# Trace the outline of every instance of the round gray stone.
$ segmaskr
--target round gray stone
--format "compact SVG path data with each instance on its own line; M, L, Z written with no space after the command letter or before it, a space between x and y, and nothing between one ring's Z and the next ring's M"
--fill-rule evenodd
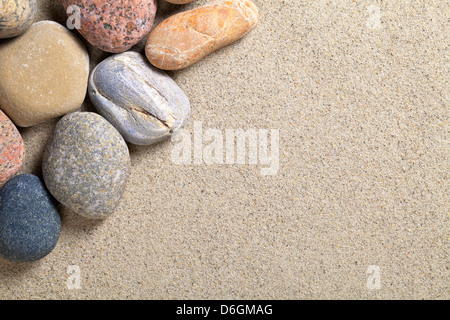
M50 253L56 245L60 235L61 227L61 220L56 206L56 202L46 189L43 182L36 176L31 174L22 174L15 177L8 181L0 191L0 255L8 260L16 262L29 262L41 259Z
M53 196L66 207L83 216L90 218L105 218L114 212L123 194L130 167L130 160L128 148L120 133L107 121L99 115L91 112L76 112L64 116L57 124L44 154L43 163L43 176L48 189Z

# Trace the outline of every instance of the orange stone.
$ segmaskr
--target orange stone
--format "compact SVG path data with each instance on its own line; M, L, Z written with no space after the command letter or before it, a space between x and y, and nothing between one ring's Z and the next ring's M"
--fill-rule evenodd
M174 4L185 4L195 1L193 0L165 0L168 2Z
M146 44L146 55L148 59L155 67L166 70L176 70L185 68L200 60L209 54L239 39L255 28L258 22L258 9L251 0L215 0L203 6L177 14L163 21L151 31Z
M16 174L22 166L24 159L24 142L18 130L10 119L0 110L0 187Z

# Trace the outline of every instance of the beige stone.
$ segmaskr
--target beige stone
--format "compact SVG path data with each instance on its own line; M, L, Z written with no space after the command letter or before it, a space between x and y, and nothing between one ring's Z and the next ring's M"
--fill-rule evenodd
M32 25L26 33L21 36L1 43L0 48L0 107L13 121L17 125L23 127L29 127L52 118L58 117L78 109L84 100L86 93L89 70L89 57L83 43L67 29L58 23L50 21L42 21Z

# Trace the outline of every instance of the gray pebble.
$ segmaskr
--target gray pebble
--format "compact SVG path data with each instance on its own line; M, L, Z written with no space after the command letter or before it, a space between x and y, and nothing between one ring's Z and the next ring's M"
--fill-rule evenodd
M57 124L44 154L43 163L43 172L44 180L50 193L62 204L78 214L90 218L104 218L113 213L123 194L130 167L130 157L126 143L120 134L111 124L98 114L89 112L76 112L64 116Z
M92 102L96 108L122 135L128 142L138 145L149 145L160 141L169 137L185 124L190 114L190 101L180 88L168 75L152 66L147 61L141 54L131 51L112 56L99 64L91 73L89 84L89 94Z
M56 245L60 235L61 227L61 220L56 206L56 202L46 189L43 183L37 176L30 174L21 174L8 181L0 191L0 256L15 262L29 262L41 259L50 253Z

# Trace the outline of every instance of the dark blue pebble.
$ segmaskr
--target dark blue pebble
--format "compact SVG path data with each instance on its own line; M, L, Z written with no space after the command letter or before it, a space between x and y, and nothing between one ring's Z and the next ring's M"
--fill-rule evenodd
M61 229L61 222L55 201L49 193L42 182L37 176L30 174L23 174L15 177L8 181L0 191L0 256L8 260L16 262L29 262L41 259L50 253L55 247L59 237Z

